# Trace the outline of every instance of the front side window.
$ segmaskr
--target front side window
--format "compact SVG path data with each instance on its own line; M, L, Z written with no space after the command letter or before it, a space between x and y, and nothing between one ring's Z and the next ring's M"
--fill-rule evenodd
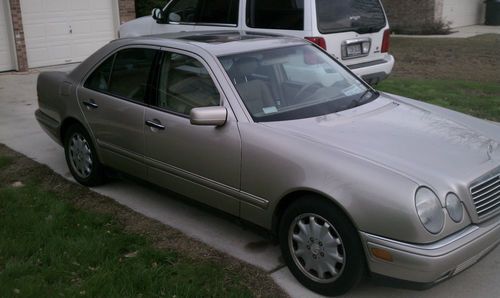
M344 0L340 1L324 0L316 0L316 5L318 28L322 34L347 31L355 31L359 33L364 33L377 32L384 28L386 24L385 16L379 0Z
M220 95L212 79L207 70L201 62L192 57L175 53L165 53L163 60L161 64L157 88L157 99L156 106L174 113L184 115L189 115L192 108L201 107L216 106L220 106Z
M84 85L84 87L97 91L140 102L144 102L145 98L152 65L157 51L152 49L137 48L123 49L106 60L89 76Z
M243 53L219 58L254 121L259 122L280 121L307 118L330 114L353 108L367 103L375 99L379 95L349 73L329 56L312 45L301 45L254 52Z
M171 21L186 23L194 23L196 18L196 13L199 6L199 0L180 0L172 2L168 7L166 12L168 13L167 18Z
M167 8L167 12L169 21L183 23L197 23L220 24L229 24L236 25L238 20L239 0L179 0L174 2Z
M246 18L247 26L253 28L273 29L294 30L303 30L304 26L304 0L248 0L247 3Z

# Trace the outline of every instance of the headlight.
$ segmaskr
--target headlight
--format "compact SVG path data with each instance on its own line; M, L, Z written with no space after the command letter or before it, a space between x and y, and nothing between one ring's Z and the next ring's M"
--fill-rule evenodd
M425 187L422 187L417 190L415 197L416 210L420 220L424 227L431 233L436 234L441 231L444 225L444 215L441 204L437 196L430 189Z
M446 208L448 212L449 215L453 221L458 223L462 220L463 216L463 206L458 196L452 193L449 193L446 198Z

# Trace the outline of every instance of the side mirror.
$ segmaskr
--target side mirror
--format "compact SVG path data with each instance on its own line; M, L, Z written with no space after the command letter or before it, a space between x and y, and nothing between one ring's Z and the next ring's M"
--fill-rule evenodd
M228 113L226 108L221 106L214 106L212 107L207 107L193 108L190 112L190 120L191 124L195 125L212 126L222 126L226 123L227 119L227 115Z
M181 22L181 16L179 14L175 13L174 14L173 12L168 15L168 21L171 22L177 23Z
M163 20L164 16L163 11L161 8L154 8L152 11L152 18L157 21L159 21Z

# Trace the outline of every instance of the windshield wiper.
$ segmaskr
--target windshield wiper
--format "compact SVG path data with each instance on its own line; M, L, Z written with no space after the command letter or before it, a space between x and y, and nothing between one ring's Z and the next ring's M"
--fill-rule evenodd
M376 96L378 95L378 92L370 89L368 89L357 99L353 99L351 102L345 109L351 109L362 105L370 101Z

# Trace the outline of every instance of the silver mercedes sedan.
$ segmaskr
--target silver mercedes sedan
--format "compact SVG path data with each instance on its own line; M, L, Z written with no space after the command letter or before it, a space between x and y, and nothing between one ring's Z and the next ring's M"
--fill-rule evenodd
M500 242L500 125L407 98L377 92L321 49L305 40L246 32L227 31L153 36L116 40L103 47L70 73L46 72L39 75L37 119L44 130L65 149L67 163L75 179L83 185L94 186L105 182L107 167L128 173L214 207L269 230L279 241L284 259L297 280L310 289L324 295L337 295L347 292L368 272L418 284L431 285L458 274L492 250Z

